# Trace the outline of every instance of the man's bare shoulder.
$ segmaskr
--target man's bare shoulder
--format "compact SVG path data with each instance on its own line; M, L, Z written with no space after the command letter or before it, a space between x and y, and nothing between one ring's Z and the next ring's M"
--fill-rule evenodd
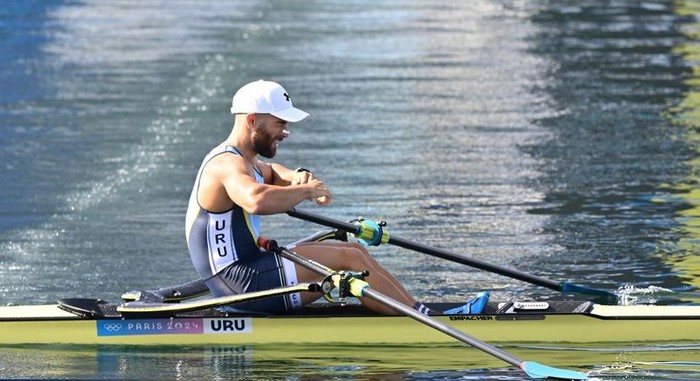
M208 176L229 176L235 173L245 173L246 161L241 156L229 153L221 153L211 158L204 168L203 175Z

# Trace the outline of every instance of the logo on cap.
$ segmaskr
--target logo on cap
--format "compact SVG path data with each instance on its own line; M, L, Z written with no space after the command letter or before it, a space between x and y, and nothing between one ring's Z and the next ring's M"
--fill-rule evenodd
M308 117L309 114L297 108L293 107L290 96L282 86L274 82L269 81L259 80L248 84L240 88L233 97L231 111L232 114L240 114L255 113L270 114L283 120L290 122L297 122Z

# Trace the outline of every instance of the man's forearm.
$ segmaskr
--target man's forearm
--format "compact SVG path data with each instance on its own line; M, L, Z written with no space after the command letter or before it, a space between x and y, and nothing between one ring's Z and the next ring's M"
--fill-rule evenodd
M276 163L272 163L271 165L273 177L273 184L281 186L287 186L291 184L294 178L295 171L288 168L280 164Z

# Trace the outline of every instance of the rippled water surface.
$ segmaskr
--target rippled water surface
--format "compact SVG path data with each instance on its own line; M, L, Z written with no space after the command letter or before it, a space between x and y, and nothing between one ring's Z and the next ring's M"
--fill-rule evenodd
M292 136L282 144L277 159L285 165L310 167L334 192L333 204L323 209L307 203L300 207L345 221L359 216L388 221L388 229L397 235L545 277L625 293L622 303L699 304L698 160L699 4L689 1L355 1L9 1L0 8L0 304L49 303L66 296L96 297L116 301L123 291L172 284L195 278L184 241L184 215L190 188L202 156L228 134L232 124L227 105L238 86L259 78L277 80L293 95L295 105L312 113L311 119L291 126ZM81 378L148 378L359 379L522 379L521 373L478 355L473 362L401 362L385 347L368 359L348 359L347 354L289 358L262 348L256 358L236 349L14 348L0 351L0 377ZM583 299L394 247L382 247L371 250L420 300L462 300L481 290L491 290L492 298ZM581 368L601 379L686 380L698 378L700 356L695 348L631 355L613 349L608 355L564 351L536 355L548 365ZM285 216L273 216L264 222L264 233L287 243L312 233L320 227ZM37 365L46 363L56 372L37 372ZM420 352L404 348L399 352L420 358ZM453 348L442 348L446 356L460 356Z

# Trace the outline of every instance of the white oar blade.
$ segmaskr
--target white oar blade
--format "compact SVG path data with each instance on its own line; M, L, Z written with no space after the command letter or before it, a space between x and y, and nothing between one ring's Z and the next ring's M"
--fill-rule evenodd
M520 366L522 370L526 372L531 378L542 379L548 378L552 379L569 380L587 380L588 378L585 374L575 371L556 368L529 361L524 361Z

